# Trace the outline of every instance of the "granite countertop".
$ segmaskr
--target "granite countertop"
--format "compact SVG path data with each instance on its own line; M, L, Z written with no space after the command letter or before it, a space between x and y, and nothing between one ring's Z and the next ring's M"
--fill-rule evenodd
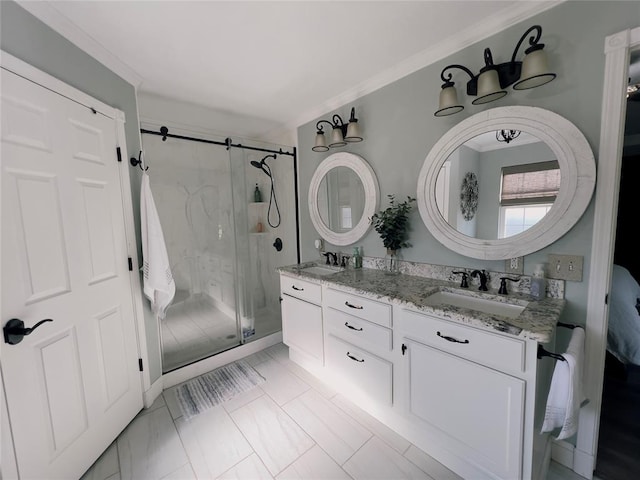
M316 280L323 284L339 286L341 290L369 296L381 300L410 307L426 313L432 313L442 318L480 328L508 334L521 338L546 343L551 340L565 303L565 299L549 298L535 300L530 295L518 293L503 295L491 290L484 292L472 288L466 289L460 288L458 283L404 274L391 275L381 270L364 268L360 269L347 268L328 275L318 275L302 270L317 263L310 262L301 264L279 267L278 272L303 278ZM431 306L425 304L425 298L439 291L462 292L466 295L519 305L527 306L515 319L448 305Z

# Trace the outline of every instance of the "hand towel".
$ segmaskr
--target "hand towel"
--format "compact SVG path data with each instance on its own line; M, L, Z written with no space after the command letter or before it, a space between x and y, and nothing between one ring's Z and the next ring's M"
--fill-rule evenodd
M583 328L577 326L573 331L567 350L563 355L565 362L557 359L548 396L544 420L541 433L550 432L560 427L561 429L556 439L564 439L576 434L578 427L579 409L584 398L582 380L582 371L585 333Z
M167 308L175 296L175 285L170 266L162 229L151 191L148 173L143 173L142 178L140 197L141 231L142 240L144 293L151 303L152 310L160 319L164 318Z

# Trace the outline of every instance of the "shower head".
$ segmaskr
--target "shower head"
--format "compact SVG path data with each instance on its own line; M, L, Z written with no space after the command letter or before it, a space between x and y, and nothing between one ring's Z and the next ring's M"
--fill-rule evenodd
M268 155L263 158L260 162L254 161L250 162L253 167L261 169L264 173L271 177L270 167L266 164L265 160L268 158L272 158L275 159L277 155L273 154L272 155Z

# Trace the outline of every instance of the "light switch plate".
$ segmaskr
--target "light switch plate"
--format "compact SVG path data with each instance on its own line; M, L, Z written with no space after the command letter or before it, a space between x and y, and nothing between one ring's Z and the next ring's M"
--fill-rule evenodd
M581 282L583 275L583 256L571 255L548 254L547 277L553 279L557 279Z
M524 262L524 257L516 257L509 259L505 260L505 273L510 274L523 274L524 270L523 266Z

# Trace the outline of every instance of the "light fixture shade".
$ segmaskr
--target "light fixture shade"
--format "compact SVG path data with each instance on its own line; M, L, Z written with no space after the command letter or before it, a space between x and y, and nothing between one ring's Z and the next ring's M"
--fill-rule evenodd
M329 145L330 148L333 148L345 146L348 143L344 141L342 130L339 126L333 128L331 136L331 141Z
M312 151L317 152L325 152L329 150L329 147L327 147L324 132L320 131L318 131L316 135L315 144L313 148L312 147Z
M364 141L362 136L358 125L357 120L351 120L348 125L346 135L343 139L347 142L354 143Z
M459 112L463 110L464 106L459 103L457 96L457 91L453 85L446 86L440 91L439 102L439 109L433 114L437 117L451 115Z
M490 68L483 71L480 74L478 78L478 97L472 101L472 104L476 105L488 103L504 97L507 93L506 91L501 89L498 73L495 68Z
M546 53L541 48L528 52L523 61L520 79L512 86L516 90L523 90L537 87L545 84L553 80L557 75L549 71Z

